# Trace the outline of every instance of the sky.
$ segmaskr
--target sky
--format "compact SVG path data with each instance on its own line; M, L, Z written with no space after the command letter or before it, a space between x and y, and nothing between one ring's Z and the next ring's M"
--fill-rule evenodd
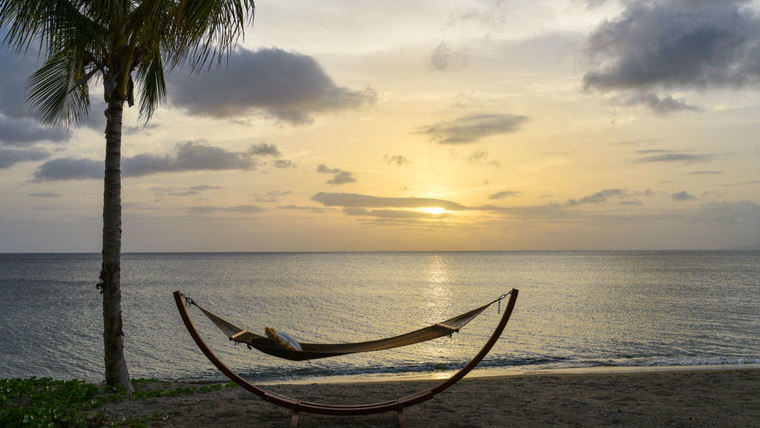
M125 110L122 156L123 251L411 251L672 249L743 249L760 247L760 1L661 0L645 1L585 0L543 1L413 0L394 2L367 0L326 0L318 2L259 0L255 20L225 66L195 74L176 69L168 78L168 98L146 125L135 108ZM100 252L104 156L102 82L92 82L92 108L87 122L79 127L50 128L37 121L24 102L26 79L40 64L35 56L23 57L0 49L0 252Z

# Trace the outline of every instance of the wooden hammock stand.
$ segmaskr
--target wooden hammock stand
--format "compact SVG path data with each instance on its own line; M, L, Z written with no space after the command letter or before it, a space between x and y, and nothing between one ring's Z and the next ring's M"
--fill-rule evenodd
M502 334L511 315L518 295L518 289L512 289L506 308L497 326L486 343L470 362L446 380L434 388L422 391L394 400L382 402L352 405L329 404L303 401L265 390L249 382L225 365L204 342L192 321L182 293L178 290L173 293L176 304L181 317L186 327L196 344L208 359L228 378L246 390L273 404L290 409L292 413L290 427L297 427L300 412L341 416L375 414L396 411L398 416L399 426L405 427L404 409L428 400L451 386L460 380L479 364L492 348Z

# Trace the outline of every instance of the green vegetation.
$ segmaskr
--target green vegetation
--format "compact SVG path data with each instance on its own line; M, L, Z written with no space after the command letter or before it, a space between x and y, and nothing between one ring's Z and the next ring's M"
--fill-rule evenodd
M0 379L0 427L7 427L112 426L144 427L146 421L135 418L123 418L111 420L101 414L87 417L89 413L108 402L119 402L128 397L125 388L91 384L78 380L61 381L48 378L39 378L34 377L25 379ZM158 397L172 397L200 393L206 393L232 386L228 384L211 384L199 386L182 386L171 389L163 389L156 379L141 379L132 379L132 384L137 387L132 399L145 400ZM172 415L161 415L156 413L149 419L155 421L166 420Z
M0 379L0 426L30 426L34 427L71 426L87 426L87 416L83 413L101 406L108 401L117 401L122 399L127 395L123 388L95 385L78 380L64 381L55 380L48 378L37 378L33 377L26 379Z

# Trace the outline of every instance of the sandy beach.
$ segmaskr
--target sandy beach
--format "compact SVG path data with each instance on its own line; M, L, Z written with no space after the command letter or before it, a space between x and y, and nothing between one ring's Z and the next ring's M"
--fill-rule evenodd
M734 368L726 369L596 373L560 373L468 378L432 399L405 411L407 425L411 427L459 427L569 425L593 426L608 425L637 426L760 426L760 369ZM110 417L138 417L150 426L170 426L281 427L288 426L290 415L288 411L265 402L238 387L226 387L209 392L108 404L98 411ZM386 400L431 387L436 381L399 381L401 382L326 383L267 386L270 390L306 400L336 403L354 403ZM378 415L340 418L308 414L301 414L299 427L316 427L333 426L348 427L397 426L396 414L389 413ZM200 384L159 382L137 385L138 389L164 388L169 389Z

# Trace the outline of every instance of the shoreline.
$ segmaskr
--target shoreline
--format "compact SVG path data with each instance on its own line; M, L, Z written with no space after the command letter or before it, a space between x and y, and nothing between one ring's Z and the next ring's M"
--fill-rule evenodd
M746 369L751 370L760 369L760 364L751 363L749 364L729 364L719 365L715 364L695 365L634 366L598 366L563 368L538 368L525 366L504 368L498 367L475 368L467 375L465 379L510 376L535 376L561 374L573 375L594 374L639 373L715 370L739 370ZM443 381L456 372L456 370L446 370L448 371L426 372L367 374L355 374L307 377L296 379L277 379L254 382L259 385L296 385L319 384L350 384L357 383ZM212 384L217 381L207 381ZM194 382L181 380L180 382Z
M683 426L757 426L760 413L760 396L756 393L760 380L760 367L704 368L674 370L620 371L601 373L562 372L468 377L428 401L404 410L408 426L444 427L449 426L502 426L509 424L520 426L564 425ZM186 427L197 426L240 426L283 427L288 423L291 412L266 402L238 387L215 389L211 392L106 404L95 412L116 420L127 417L143 418L148 426ZM267 385L266 389L302 400L330 403L353 404L391 400L437 385L435 380L388 381L378 382L286 384ZM344 427L396 426L396 414L392 413L365 416L333 417L301 413L299 427L339 426ZM136 387L170 389L208 383L202 382L158 382Z

